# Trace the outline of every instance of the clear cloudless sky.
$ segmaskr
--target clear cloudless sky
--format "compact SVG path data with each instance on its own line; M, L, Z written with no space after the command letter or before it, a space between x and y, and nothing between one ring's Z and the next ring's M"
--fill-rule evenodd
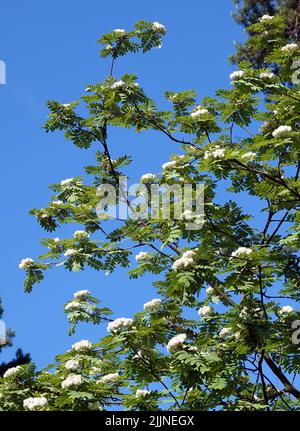
M55 355L68 349L72 342L85 338L97 341L106 331L105 327L80 326L75 336L67 337L68 326L63 306L76 290L87 288L115 312L115 316L129 317L141 309L144 302L155 296L150 277L131 281L123 269L110 276L90 270L72 274L60 268L48 272L44 281L30 294L23 293L24 273L18 269L18 262L25 257L35 258L44 251L38 240L43 237L71 235L75 228L48 235L38 225L35 219L27 213L30 208L47 206L51 193L47 186L70 177L83 175L83 166L92 164L95 147L87 151L77 149L59 134L45 134L41 127L47 117L46 101L51 98L66 104L83 95L85 86L105 79L108 71L108 61L100 59L97 38L115 28L131 29L136 20L158 21L164 24L168 31L161 48L144 55L130 55L117 62L114 75L117 79L124 73L136 73L140 84L150 96L159 101L165 90L195 89L199 96L212 95L216 89L230 86L228 75L234 69L226 59L234 52L233 40L243 40L245 32L235 24L230 14L233 9L232 0L213 1L199 0L106 1L96 0L54 0L47 2L36 0L19 1L13 0L2 3L0 21L1 58L7 64L7 84L0 87L1 185L1 244L2 256L0 294L5 312L3 317L7 325L16 331L13 348L4 349L0 356L0 361L10 359L18 346L30 354L39 367L52 361ZM113 159L125 152L133 155L135 163L129 172L133 182L145 172L158 172L162 163L168 160L170 152L180 152L177 146L156 134L146 133L137 136L131 131L113 130L110 139Z

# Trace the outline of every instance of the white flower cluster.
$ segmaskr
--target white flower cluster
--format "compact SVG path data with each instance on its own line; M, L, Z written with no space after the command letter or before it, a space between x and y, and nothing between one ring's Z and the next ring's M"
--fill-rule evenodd
M162 169L164 170L168 170L172 169L176 167L177 163L174 159L173 161L167 162L162 165Z
M266 14L264 15L263 16L259 18L259 22L263 23L266 22L271 21L269 20L273 19L273 16L271 16Z
M74 182L74 178L67 178L69 179L62 180L60 184L61 184L62 187L66 187L70 185Z
M241 159L247 162L251 162L251 161L255 160L255 159L257 155L255 152L251 152L251 151L246 153L241 156Z
M115 82L109 87L114 90L119 89L124 87L125 83L124 81L120 80Z
M295 43L291 43L286 45L281 48L281 51L291 53L297 50L298 49L298 45Z
M275 74L271 72L263 72L258 76L262 79L268 79L270 80L275 78Z
M219 145L215 145L214 148L208 151L205 151L204 158L205 159L220 159L224 158L225 154L225 149L220 147Z
M232 258L236 257L241 258L245 257L251 254L254 251L250 248L244 247L239 247L236 251L232 252L231 256Z
M87 290L81 290L74 293L74 298L76 299L80 299L88 297L90 294L91 293Z
M61 386L63 389L67 389L71 387L76 387L82 385L83 381L83 377L81 375L73 374L74 375L69 375L66 379L62 381Z
M158 33L165 34L166 32L166 27L162 24L158 22L153 22L152 26L152 30Z
M68 360L65 364L65 368L68 370L72 371L76 371L80 369L81 367L79 362L75 360L70 359L72 360Z
M90 341L86 340L82 340L78 342L77 342L72 345L72 349L76 351L84 351L91 350L92 348L92 343Z
M182 219L188 220L192 220L196 217L195 216L191 210L185 210L182 214Z
M104 375L100 380L100 382L105 383L113 382L117 382L120 378L120 375L117 373L109 373L111 374Z
M208 317L214 314L214 308L211 306L203 306L199 308L198 312L199 316L204 317L202 318Z
M282 125L278 127L278 128L274 130L272 134L275 139L278 138L286 137L287 136L292 132L292 127L290 126Z
M82 309L82 304L80 302L74 301L70 301L72 302L67 303L64 308L66 312L67 311L70 311L78 309Z
M240 71L235 71L230 74L230 79L233 81L238 80L244 77L245 75L245 71L239 70Z
M140 181L145 183L154 181L156 177L154 174L148 173L143 175L142 174Z
M77 254L78 250L74 249L67 249L65 253L64 254L65 257L70 257L76 254Z
M80 230L76 231L73 235L74 239L85 239L89 237L89 234L86 232L82 230Z
M24 258L26 259L22 259L19 265L19 268L23 270L24 270L28 269L34 265L34 260L30 258Z
M56 201L52 201L51 204L52 205L57 206L62 205L65 203L63 201L59 200L54 200Z
M215 295L216 293L215 289L212 287L210 287L206 289L206 294L209 296Z
M203 116L204 116L210 112L205 108L201 107L203 106L198 106L190 115L193 119L197 119L202 117Z
M15 377L19 374L22 369L22 367L20 366L15 366L17 367L12 367L7 370L4 374L3 377L6 378L11 378Z
M136 255L135 258L136 262L139 262L148 258L151 256L150 253L146 252L142 252L142 251Z
M219 333L219 337L221 338L225 338L231 335L232 335L232 329L229 327L225 328L223 328Z
M162 302L161 299L152 299L151 301L144 303L143 307L145 311L149 311L149 312L158 310L160 307Z
M123 29L114 29L113 32L119 35L121 35L125 34L125 30Z
M140 389L136 390L136 398L140 398L140 397L142 398L148 395L149 393L150 395L150 391L146 390L143 390Z
M171 353L181 348L183 345L187 337L187 335L185 334L180 334L174 337L170 340L169 341L166 347L168 351L169 352Z
M43 397L32 397L24 400L23 403L24 408L30 410L34 411L35 410L39 410L44 408L48 405L48 401L47 398Z
M178 259L173 263L172 268L175 271L188 268L189 266L193 266L196 264L195 259L197 255L195 251L191 250L187 251L188 252L183 253L182 257Z
M129 318L125 318L121 317L123 318L118 318L108 324L107 329L108 332L113 333L117 332L121 330L128 330L133 324L133 320Z
M293 307L289 306L283 306L278 312L279 315L281 316L292 313L294 311Z

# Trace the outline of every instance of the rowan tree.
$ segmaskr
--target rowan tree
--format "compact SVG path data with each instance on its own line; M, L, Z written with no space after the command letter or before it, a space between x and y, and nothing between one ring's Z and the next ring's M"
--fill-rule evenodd
M267 46L266 62L270 67L258 68L244 62L231 74L228 88L217 91L215 97L199 98L195 92L170 90L164 94L171 107L166 111L144 91L134 74L114 75L114 66L120 56L144 53L159 46L166 30L162 24L139 21L130 32L118 28L100 38L102 57L111 57L110 74L101 82L86 87L85 95L67 105L54 100L48 103L50 113L45 128L46 132L62 131L66 139L83 150L95 147L95 164L84 167L89 179L83 179L78 172L73 177L51 185L53 197L46 207L33 209L31 213L50 236L41 241L48 251L37 260L25 258L19 267L26 271L25 290L29 292L43 280L45 272L61 267L69 271L91 270L112 272L128 266L130 278L142 278L145 273L152 274L158 297L149 300L132 316L116 316L85 289L75 293L65 307L72 334L80 322L107 326L108 334L94 345L88 340L77 341L71 349L57 357L55 363L40 372L32 364L7 370L0 384L0 405L2 409L97 410L119 405L130 410L298 410L300 395L297 376L300 366L297 330L299 292L299 208L300 191L299 136L299 83L293 77L292 65L299 52L297 44L290 44L282 30L285 26L282 17L262 17L249 28L249 46ZM151 130L174 142L174 153L158 173L145 173L140 180L148 192L153 185L204 184L204 221L191 211L183 211L181 219L164 218L159 207L155 218L136 217L114 220L104 212L96 211L99 201L99 187L104 184L113 186L117 200L130 208L134 205L119 186L119 177L126 175L127 166L133 162L127 153L112 154L110 148L112 127L142 131ZM72 223L82 228L71 237L54 237L52 233ZM248 196L249 204L241 205L241 193ZM189 221L199 225L198 229L188 229ZM254 204L261 209L251 214Z

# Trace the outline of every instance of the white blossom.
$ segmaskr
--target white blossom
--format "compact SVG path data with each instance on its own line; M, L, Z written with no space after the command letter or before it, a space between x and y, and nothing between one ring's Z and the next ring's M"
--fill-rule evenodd
M98 375L101 371L102 370L98 367L93 366L90 370L89 373L90 376L94 376Z
M175 161L170 161L168 162L167 162L162 165L162 169L165 170L167 170L175 168L175 167L177 164L177 162Z
M255 160L255 159L257 155L255 152L251 152L251 151L246 153L241 156L241 159L247 162L251 162L251 161Z
M251 254L254 251L250 248L244 247L239 247L236 251L232 252L231 257L236 257L240 258L245 257Z
M71 387L75 387L80 386L83 382L83 378L81 375L73 374L74 375L69 375L66 379L62 381L61 386L63 389L67 389Z
M187 337L187 335L185 334L180 334L174 337L170 340L169 341L166 347L168 351L170 353L175 351L182 347Z
M86 340L82 340L78 342L77 342L72 345L72 349L76 351L82 351L91 350L92 348L92 343L90 341Z
M56 201L52 201L51 204L52 205L57 206L62 205L65 203L63 201L59 200L54 200Z
M125 32L125 30L123 29L114 29L113 32L117 34L124 34Z
M127 318L121 317L123 318L118 318L108 324L107 329L108 332L113 333L114 333L121 330L128 330L133 324L133 320L129 318Z
M150 253L141 251L141 252L138 253L135 257L136 262L139 262L148 258L151 256Z
M212 287L210 287L206 289L206 294L209 296L215 295L216 293L215 289Z
M281 125L275 130L274 130L272 134L274 138L279 138L288 136L291 131L292 133L292 128L291 126Z
M214 310L212 306L203 306L199 308L198 312L199 316L203 317L207 317L212 315L213 313L214 315Z
M28 269L34 265L34 260L30 258L24 258L26 259L22 259L19 265L19 268L23 270L24 270Z
M67 108L71 106L71 104L70 103L66 103L61 105L65 108Z
M73 237L76 239L85 239L89 237L89 234L86 232L82 230L80 230L76 231L73 235Z
M298 45L295 43L291 43L286 45L281 48L281 51L291 53L297 50L298 49Z
M259 18L259 22L263 23L271 20L272 18L273 20L273 16L271 16L266 14L264 15L263 16Z
M152 27L153 30L158 33L165 34L166 32L166 27L162 24L158 22L153 22Z
M66 369L72 371L76 371L80 369L81 367L79 362L75 360L71 360L73 359L69 360L64 364L66 365L64 365Z
M278 312L279 315L282 316L286 314L289 314L293 312L294 311L293 307L292 307L288 305L289 306L283 306Z
M237 71L235 71L230 74L230 79L233 81L243 78L245 75L245 71L239 70Z
M70 311L78 309L82 309L82 304L80 302L74 301L73 301L69 302L69 303L65 305L64 309L66 310L64 311Z
M67 249L65 253L64 254L65 257L69 257L74 255L77 254L78 250L74 249Z
M136 398L142 397L141 398L146 396L151 393L149 392L151 391L138 389L137 391L136 389L136 396L135 394Z
M198 109L190 114L190 116L193 118L197 118L195 119L202 117L200 116L204 116L210 112L207 109L203 108L202 109Z
M22 369L22 367L20 366L15 366L17 367L12 367L7 370L4 374L3 377L6 378L10 378L14 377L18 375Z
M48 405L48 401L47 398L43 397L30 397L32 398L28 398L23 401L23 407L29 410L39 410L44 408Z
M113 382L117 382L120 378L120 377L119 373L109 373L111 374L104 375L100 380L100 382L105 383Z
M271 72L263 72L258 76L262 79L273 79L275 78L275 74Z
M80 299L88 297L90 294L91 293L87 290L81 290L74 293L74 298L76 299Z
M156 176L154 174L148 173L143 175L142 174L140 181L143 182L150 182L155 180Z
M68 186L74 182L74 178L70 178L68 179L62 180L60 184L62 185L60 186Z
M186 259L190 258L195 259L197 256L197 254L195 250L187 250L187 251L183 253L182 258Z
M172 268L175 271L182 269L186 269L190 266L196 265L195 264L194 258L182 257L178 259L173 263Z
M162 299L152 299L151 301L144 303L143 307L145 311L156 311L160 306L162 301L160 300Z
M204 159L220 159L225 157L225 149L220 147L219 145L215 145L211 150L206 151L205 150Z
M219 337L221 338L225 338L231 335L232 333L232 329L229 327L225 328L223 328L219 333Z
M124 87L125 83L124 81L120 80L115 82L110 86L111 88L112 89L118 89Z

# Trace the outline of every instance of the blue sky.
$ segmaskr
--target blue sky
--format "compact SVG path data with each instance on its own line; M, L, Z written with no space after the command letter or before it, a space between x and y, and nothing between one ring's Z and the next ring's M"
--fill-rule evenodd
M13 348L7 349L0 356L1 361L11 358L17 346L29 352L39 367L52 361L55 354L63 352L76 340L88 338L96 342L106 330L84 325L80 326L75 336L68 338L66 317L63 312L63 304L70 299L76 290L87 288L107 306L111 307L117 315L129 317L142 308L142 304L154 296L150 277L131 281L123 270L109 276L91 271L73 274L60 269L48 273L44 282L36 287L31 295L23 293L24 274L17 267L22 257L36 257L44 251L39 244L40 238L48 236L28 213L29 208L46 206L51 195L48 185L70 177L82 175L84 166L92 163L95 147L88 151L76 149L59 134L46 134L41 128L47 117L46 101L51 98L66 104L82 95L86 86L106 78L109 63L98 56L100 47L96 41L103 34L115 28L130 29L138 19L161 22L169 29L161 50L156 49L145 55L132 55L117 62L115 70L116 79L124 73L137 73L139 82L150 96L159 101L165 90L195 89L200 97L214 94L215 89L229 86L228 75L233 69L226 59L234 52L233 41L244 38L243 30L234 23L230 13L233 8L231 0L216 2L193 0L183 2L178 0L142 2L133 0L108 2L89 0L84 2L72 0L44 2L33 0L22 2L12 1L2 4L0 22L1 58L7 64L7 84L0 86L0 132L2 148L2 207L1 216L3 261L0 293L5 311L4 318L6 324L16 330ZM170 152L178 152L178 147L155 134L147 133L136 136L132 131L114 130L109 138L113 159L124 152L132 154L135 162L129 173L134 181L146 172L158 172L162 163L168 160ZM70 235L75 228L68 228L57 236Z

